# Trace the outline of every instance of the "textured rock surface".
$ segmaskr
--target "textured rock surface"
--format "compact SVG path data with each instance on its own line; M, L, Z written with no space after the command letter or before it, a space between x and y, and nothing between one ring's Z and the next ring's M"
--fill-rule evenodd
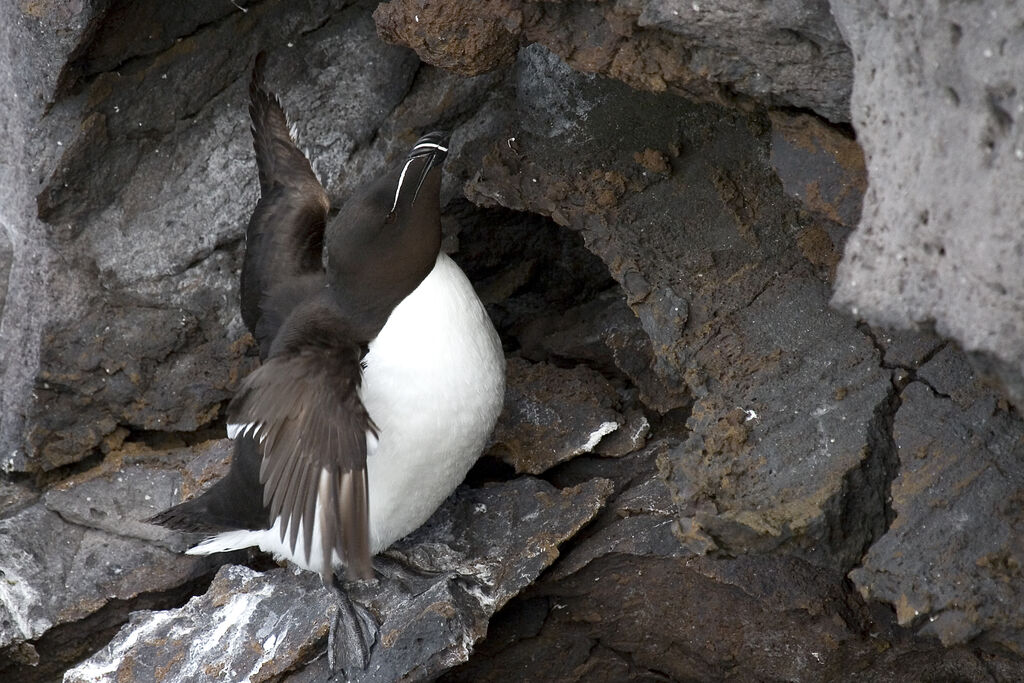
M522 13L516 3L505 0L488 0L470 3L424 3L417 0L402 0L380 4L373 15L383 40L412 47L424 61L468 76L474 76L514 62L518 47Z
M864 630L878 628L861 607L837 590L836 578L791 558L762 556L713 561L701 557L682 560L649 555L639 558L609 555L564 580L543 583L496 620L476 659L441 679L447 683L519 680L526 678L575 682L735 680L740 681L852 681L896 683L911 680L1015 681L1023 670L1013 656L972 651L965 648L925 649L904 640L901 634L874 631L875 637L864 637Z
M581 458L571 463L553 478L561 485L569 485L578 480L593 476L612 477L616 486L614 495L597 520L573 541L571 549L546 577L557 580L573 574L597 559L612 555L675 557L693 557L694 552L681 542L679 536L678 508L672 497L671 489L662 475L667 451L676 442L671 437L654 441L649 447L626 456L620 462Z
M49 306L47 273L52 267L53 254L44 245L45 226L36 217L34 188L44 160L38 158L42 152L51 158L57 153L56 145L42 143L46 136L40 128L40 119L55 84L57 72L83 31L90 16L89 10L31 14L15 3L6 3L0 9L0 21L6 28L0 35L3 59L0 63L0 86L8 95L0 105L0 142L6 152L0 166L0 224L3 228L2 251L11 253L0 258L3 277L4 306L0 320L0 370L3 374L0 393L0 457L6 468L25 463L25 452L21 441L26 403L30 401L35 360L38 355L40 328Z
M137 521L209 486L229 463L221 416L224 402L255 359L236 310L243 225L257 193L243 92L256 48L269 50L268 73L336 206L426 130L452 131L442 188L444 243L478 287L511 359L510 405L496 439L514 466L487 456L429 525L378 560L380 583L348 587L375 647L365 678L632 680L1024 681L1020 580L1020 411L966 364L978 360L1013 384L1016 309L981 308L1017 290L1000 280L1020 258L1004 225L1013 215L1015 108L1012 9L993 0L950 9L948 28L928 9L832 2L852 54L822 0L763 3L588 2L387 3L326 1L229 3L96 1L88 4L0 4L0 143L1 372L0 451L0 679L49 681L88 658L73 676L150 677L184 671L306 682L327 679L324 630L336 604L315 578L272 569L257 553L201 561L177 554L188 540ZM864 291L896 307L925 302L928 286L952 302L932 307L936 332L882 330L827 305L837 277L845 298L857 252L876 259L882 280ZM946 258L892 247L890 224L946 240ZM964 321L992 344L959 352L941 315ZM906 270L907 296L886 294L900 254L935 271ZM853 131L849 119L851 56L857 59ZM212 572L222 562L248 563L225 571L211 591ZM192 645L231 642L206 658ZM377 36L411 45L431 66ZM960 107L942 103L947 83L958 92ZM990 151L977 152L992 121Z
M887 523L886 490L894 469L894 457L886 440L886 410L892 388L870 339L850 319L827 310L828 292L815 271L823 266L800 249L800 237L822 227L788 203L768 164L769 134L751 122L722 116L711 120L701 108L665 96L648 102L636 95L625 105L615 82L576 75L543 49L533 46L525 50L516 71L518 118L524 120L515 151L501 140L483 160L483 168L468 186L471 198L549 214L583 232L587 245L605 260L652 343L657 374L685 385L698 397L689 425L692 435L684 446L670 452L670 477L684 508L685 531L702 550L717 548L733 553L784 547L836 568L850 568ZM602 171L582 171L571 151L593 150L603 162ZM644 150L667 150L662 172L649 170ZM681 397L661 396L648 401L667 408L686 403ZM572 121L572 112L588 112L586 135ZM613 119L602 112L600 102L620 101ZM558 116L571 123L560 129L545 122ZM663 211L666 205L676 206L685 218ZM578 183L581 175L595 181L589 188ZM856 515L847 514L852 500L858 500ZM617 230L621 224L643 227L639 230ZM837 191L831 206L846 201ZM828 340L845 339L839 348ZM720 207L709 217L708 205Z
M183 546L152 543L167 535L138 521L155 513L158 503L186 485L180 473L154 465L154 452L142 451L111 459L99 467L49 490L42 499L0 519L0 550L4 580L0 589L0 653L6 647L7 661L0 655L0 674L15 681L60 673L59 665L79 658L104 642L126 614L124 603L166 605L179 598L176 589L184 584L193 583L216 568L215 559L180 555ZM189 448L164 455L163 464L191 462L190 467L199 468L223 461L224 448L214 447L201 451L198 460ZM45 657L41 668L20 666L14 655L19 643L36 641L32 658ZM61 629L80 628L71 642L70 652L53 652L62 645Z
M389 555L402 559L378 561L379 580L348 585L346 589L367 629L372 643L368 668L345 670L345 681L387 681L428 678L467 658L474 642L484 636L490 616L558 557L558 545L594 517L611 491L610 481L598 479L561 491L537 479L520 478L508 483L460 491L421 529L392 548ZM228 566L222 569L208 591L177 610L137 614L105 649L67 674L66 681L114 681L129 677L146 680L193 681L202 678L257 681L270 680L308 664L322 681L329 676L323 662L310 661L322 654L337 600L314 573L277 570L261 574L244 567Z
M867 178L862 151L856 141L815 117L807 115L790 115L776 111L771 113L772 130L771 147L771 162L787 194L800 200L810 212L823 220L850 228L855 227L860 219L862 199L867 186ZM807 247L814 243L806 238L801 247L807 255ZM835 263L829 260L827 264L834 267Z
M316 575L309 573L294 575L283 569L261 574L245 567L229 565L221 569L205 595L194 598L177 610L133 613L129 623L107 647L66 674L64 680L73 683L120 680L125 678L168 681L217 680L258 681L272 680L298 661L311 657L316 643L326 636L333 597Z
M647 404L658 400L668 406L676 406L686 401L685 389L673 384L672 379L659 375L653 368L653 351L651 341L644 331L639 319L627 304L621 288L615 287L603 291L586 302L561 313L536 316L516 334L523 357L536 361L544 360L560 363L582 360L607 376L623 375L629 384L637 388L640 398Z
M890 516L886 506L887 489L896 465L886 423L892 385L869 338L859 333L851 320L824 307L828 296L823 285L806 281L772 286L721 329L720 337L697 354L716 386L695 404L688 425L693 432L680 448L671 451L672 470L669 476L685 516L684 529L701 548L719 548L731 554L780 549L839 570L852 568L868 545L886 528ZM840 347L827 343L826 339L847 339Z
M835 0L833 9L857 60L852 119L865 152L871 184L865 196L862 225L848 243L837 283L835 302L872 321L904 327L933 321L939 333L957 339L966 350L986 354L985 366L1001 375L1019 407L1024 404L1024 284L1019 276L1024 246L1019 217L1024 213L1024 195L1019 191L1024 174L1024 102L1019 84L1024 80L1024 63L1015 57L1024 46L1018 27L1024 19L1024 8L1015 3L997 1L941 7L925 3L864 3Z
M615 478L615 491L604 510L539 582L509 604L492 622L487 636L468 663L441 677L444 682L535 679L569 681L731 680L854 681L958 680L969 681L1016 681L1024 670L1018 657L1005 651L937 646L898 626L889 611L864 602L844 587L841 574L786 555L754 555L715 559L693 555L673 532L677 513L669 489L658 472L673 441L670 437L620 461L582 457L566 465L555 479L561 485L600 473Z
M692 354L716 332L711 320L741 307L781 271L788 270L800 257L787 249L800 227L789 222L799 220L781 194L766 159L768 146L760 122L678 98L637 93L616 82L574 73L556 56L535 44L522 52L514 74L516 116L491 143L479 169L465 187L472 200L550 215L555 221L582 232L586 245L604 260L649 339L654 357L653 369L675 392L643 397L646 403L664 411L686 404L687 396L680 385L699 390L701 378L687 376Z
M139 32L154 24L171 33L157 55L109 68L67 87L84 95L56 102L35 142L48 152L36 161L45 184L38 192L38 216L12 272L7 319L35 322L21 329L8 322L5 348L24 350L25 355L8 361L6 386L24 419L5 409L7 446L24 439L26 450L5 446L2 458L10 469L50 469L80 459L95 447L116 445L127 430L192 431L214 421L238 378L252 367L238 311L236 286L243 227L256 197L242 78L266 32L292 36L299 49L314 43L343 63L359 58L372 67L352 70L285 59L281 78L315 85L318 78L335 86L330 100L321 87L291 89L289 110L318 113L321 119L295 115L300 134L318 140L314 152L334 170L370 140L385 115L402 100L414 71L414 57L376 41L367 14L316 2L300 8L274 3L255 6L248 12L232 10L221 20L203 26L163 24L156 2L131 19ZM101 68L104 61L92 53L120 49L122 57L162 46L98 44L125 16L114 10L91 18L94 25L76 48L89 68ZM330 190L358 181L360 164L353 159L345 179L327 178ZM13 317L38 300L60 300L60 306L42 305L29 316ZM236 50L223 50L240 35L245 37ZM28 15L16 17L19 24L39 23ZM31 399L24 395L26 382L31 382ZM329 136L320 121L331 120Z
M513 62L516 40L541 43L581 71L610 75L640 89L661 92L668 90L701 98L732 100L737 92L763 102L809 108L834 121L848 121L849 92L852 78L852 58L824 0L752 4L739 1L687 4L665 0L644 3L572 0L529 2L498 0L472 4L423 3L412 0L395 0L381 4L375 15L382 38L412 47L426 61L470 76Z
M616 409L619 399L610 383L599 374L581 365L568 371L543 363L533 364L517 359L510 359L507 371L506 404L493 436L492 453L514 467L515 471L538 474L561 462L581 454L593 452L605 437L616 431L625 423L625 419Z
M527 35L567 59L575 69L606 74L641 89L659 92L667 90L698 97L732 101L737 93L768 103L809 108L834 121L849 120L848 101L851 78L851 57L824 0L755 4L735 0L711 3L681 3L668 0L649 2L587 2L573 1L532 3L526 15Z
M1019 653L1024 651L1024 585L1021 580L1024 563L1024 470L1024 424L997 394L979 384L962 354L947 346L918 370L916 377L902 392L903 402L895 416L894 435L900 458L900 472L892 487L893 506L898 516L887 532L867 553L863 566L850 573L863 595L893 603L899 623L937 635L945 645L961 643L981 633Z

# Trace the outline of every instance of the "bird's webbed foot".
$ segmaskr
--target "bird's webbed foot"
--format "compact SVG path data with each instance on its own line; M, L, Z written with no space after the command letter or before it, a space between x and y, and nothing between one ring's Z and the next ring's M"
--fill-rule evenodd
M369 664L371 651L377 637L378 625L370 613L364 608L353 602L338 579L334 577L331 586L337 598L337 607L331 619L327 650L329 668L336 680L347 680L354 674L365 670Z

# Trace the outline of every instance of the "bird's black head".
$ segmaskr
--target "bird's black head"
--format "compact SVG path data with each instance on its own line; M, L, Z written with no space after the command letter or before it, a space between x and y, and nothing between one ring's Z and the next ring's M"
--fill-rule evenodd
M434 132L421 137L403 160L371 184L360 189L347 201L327 230L328 280L339 304L356 328L372 338L383 325L394 306L412 292L433 268L441 244L440 201L441 166L447 153L446 135Z

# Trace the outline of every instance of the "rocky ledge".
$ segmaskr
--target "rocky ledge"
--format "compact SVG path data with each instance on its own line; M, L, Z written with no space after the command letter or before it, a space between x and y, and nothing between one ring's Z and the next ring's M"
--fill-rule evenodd
M0 5L0 142L0 463L0 677L12 680L559 680L1016 681L1024 678L1024 377L1021 192L1020 7L992 0L960 6L808 0L788 4L492 0L477 3L92 0L82 4L22 2ZM428 128L453 131L442 191L445 247L472 278L501 334L510 363L506 407L490 448L464 484L425 526L375 560L375 581L349 584L345 603L311 577L247 552L205 559L180 554L189 540L139 521L210 486L230 462L222 412L237 383L258 362L236 301L244 226L258 192L248 130L245 84L256 51L269 52L268 73L336 206ZM332 672L326 659L329 623L339 618L342 657ZM369 666L343 654L367 648Z

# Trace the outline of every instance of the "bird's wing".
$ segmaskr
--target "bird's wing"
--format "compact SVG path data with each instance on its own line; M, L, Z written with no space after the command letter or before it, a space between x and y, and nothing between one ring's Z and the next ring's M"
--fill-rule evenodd
M352 577L370 578L369 515L366 465L368 433L375 435L375 427L359 397L361 374L358 345L334 339L325 346L287 349L275 355L244 379L239 392L229 405L228 416L236 431L252 435L259 441L262 452L260 471L264 505L269 506L271 523L280 515L282 542L287 541L294 553L301 523L308 562L315 520L319 516L323 555L318 566L326 582L330 578L332 550L345 562Z
M254 335L262 312L262 301L272 285L294 276L322 271L323 235L330 202L305 155L296 146L281 104L276 95L267 89L264 79L266 55L262 52L257 56L249 88L251 128L258 169L261 195L246 230L246 255L243 267L241 292L243 320ZM266 347L273 338L274 329L261 343L261 349L266 356Z

